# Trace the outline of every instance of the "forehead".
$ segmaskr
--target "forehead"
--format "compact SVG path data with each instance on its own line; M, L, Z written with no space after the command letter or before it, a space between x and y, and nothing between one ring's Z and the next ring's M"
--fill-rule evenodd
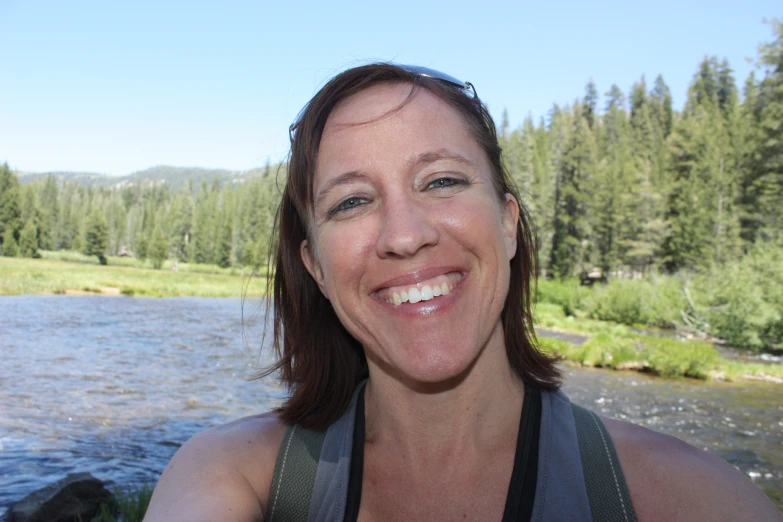
M461 115L445 101L422 87L410 98L412 85L405 83L377 85L362 91L341 102L329 116L322 135L316 167L316 185L325 178L347 171L366 168L370 165L380 166L391 161L407 160L419 154L442 149L453 150L473 161L480 162L485 155L470 133Z

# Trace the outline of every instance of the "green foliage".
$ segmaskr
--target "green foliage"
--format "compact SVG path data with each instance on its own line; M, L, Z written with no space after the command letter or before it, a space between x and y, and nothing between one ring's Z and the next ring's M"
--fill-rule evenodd
M783 346L783 262L783 247L761 243L753 248L741 261L731 265L717 266L699 275L651 276L641 280L614 279L608 284L583 287L575 280L540 280L534 316L541 326L590 334L609 333L617 337L628 337L628 331L616 327L611 333L606 325L619 324L642 328L682 329L697 334L707 334L726 341L729 345L759 351ZM578 324L570 322L574 317L579 318ZM596 321L586 321L585 316Z
M217 265L223 268L231 267L232 261L232 226L230 220L225 220L223 225L220 229L216 246L215 254L216 258L215 261Z
M105 255L108 247L108 227L103 213L96 208L90 215L86 223L84 247L83 251L85 255L97 256L101 264L106 264L106 259Z
M556 189L554 232L552 243L551 262L553 273L559 277L568 277L576 275L585 269L589 260L592 208L591 203L594 192L594 178L597 166L597 150L594 137L587 122L579 112L577 107L572 118L572 131L566 145Z
M709 333L725 341L730 345L758 350L775 346L783 346L783 266L781 262L783 248L767 244L758 244L740 262L721 268L716 268L694 279L695 313L704 318Z
M36 258L40 257L38 250L38 243L37 230L32 222L28 222L23 229L20 236L19 247L19 255L23 257Z
M13 231L7 229L5 235L3 236L2 253L3 256L11 257L15 257L19 255L19 250L18 245L14 237Z
M662 377L671 377L684 376L705 379L715 368L719 360L718 352L708 343L696 341L684 342L672 339L649 336L641 338L641 342L644 346L643 355L647 362L647 367Z
M591 318L606 321L611 321L628 325L642 325L669 328L681 321L680 311L686 307L686 299L676 278L660 277L653 280L638 280L616 279L605 285L597 285L589 299L585 299L584 309Z
M148 258L149 252L148 243L147 239L144 234L140 232L138 235L134 244L134 254L136 258L143 261Z
M582 286L578 280L574 278L567 279L555 279L551 280L541 279L538 280L538 292L536 296L536 301L546 303L556 304L561 306L565 314L571 316L576 315L577 311L581 310L585 301L592 292L588 287Z
M575 347L574 345L566 341L558 339L545 337L538 337L538 346L540 350L546 353L557 355L569 360L573 360L571 356L574 351Z
M90 521L93 522L141 522L146 512L154 489L152 485L148 484L126 488L120 488L114 491L114 502L109 505L105 504L101 504L99 514Z
M162 231L157 227L152 234L152 241L150 245L148 254L154 269L160 269L167 257L167 241Z
M16 243L21 225L20 192L18 179L11 171L5 162L0 167L0 238L4 243L12 239L13 243ZM15 249L10 244L7 248L3 248L4 255L11 255L4 252L10 252Z
M583 366L642 370L652 372L664 378L687 377L705 379L721 371L731 371L735 377L742 374L745 365L736 365L729 369L726 362L721 362L718 352L708 343L694 341L688 342L652 336L635 336L631 338L619 338L606 334L599 334L578 347L560 339L539 338L539 347L542 351L559 356L567 360ZM750 368L754 374L759 368Z
M585 366L610 367L616 369L624 365L638 360L638 355L633 339L613 336L605 333L600 333L583 344L576 353L576 361Z

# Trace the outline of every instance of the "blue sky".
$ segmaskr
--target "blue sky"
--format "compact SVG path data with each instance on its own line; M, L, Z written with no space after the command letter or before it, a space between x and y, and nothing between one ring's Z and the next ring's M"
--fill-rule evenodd
M623 2L604 0L589 2L462 1L434 2L405 0L364 6L356 2L298 2L100 1L0 0L0 160L25 173L61 170L98 172L121 175L159 164L244 170L282 159L288 148L287 128L301 107L329 77L349 66L376 59L426 65L472 82L497 120L507 107L512 128L520 125L527 114L544 117L553 103L566 104L583 95L585 83L592 77L602 94L615 82L626 92L644 74L651 83L660 72L671 88L677 109L683 105L687 88L700 60L708 54L728 58L740 86L753 66L746 59L755 57L758 44L772 40L772 32L762 19L780 16L780 4L768 0Z

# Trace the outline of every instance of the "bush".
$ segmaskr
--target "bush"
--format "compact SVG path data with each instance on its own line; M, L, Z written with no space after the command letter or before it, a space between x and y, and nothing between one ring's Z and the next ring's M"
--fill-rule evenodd
M759 351L783 345L783 265L780 261L783 249L771 245L759 244L754 247L745 258L733 265L716 268L694 279L693 286L696 312L706 319L708 332L734 346Z
M538 337L538 348L543 352L550 354L557 355L570 360L573 352L576 347L570 343L563 340L552 338Z
M577 311L581 309L584 302L591 295L591 288L582 286L577 279L560 279L554 280L538 279L538 291L535 297L535 301L560 305L568 316L575 316Z
M582 357L580 363L587 366L593 366L610 367L615 369L635 362L640 359L634 340L629 338L619 338L603 333L592 338L582 345Z
M685 308L687 302L680 288L681 284L675 277L659 277L653 280L638 280L616 279L605 285L598 286L593 294L584 304L585 310L591 318L631 325L641 325L671 328L678 322L681 310Z
M644 346L643 356L647 362L648 368L662 377L670 377L685 376L704 379L708 376L709 372L715 369L719 359L718 353L713 346L707 343L695 341L691 342L685 342L672 339L647 336L638 338Z

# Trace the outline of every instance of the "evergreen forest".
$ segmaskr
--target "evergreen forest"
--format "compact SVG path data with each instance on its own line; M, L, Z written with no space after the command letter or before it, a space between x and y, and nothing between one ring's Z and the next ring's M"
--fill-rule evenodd
M617 321L666 327L677 321L717 334L737 345L759 349L783 347L783 105L783 22L773 21L773 40L760 46L755 70L739 82L727 60L707 56L697 65L682 110L675 110L665 78L641 78L627 91L613 84L601 95L592 80L570 104L553 106L548 116L537 122L528 117L519 128L511 129L504 111L498 129L507 167L535 221L541 274L548 279L595 278L608 288L634 280L648 281L677 278L673 311L644 318L639 313ZM77 250L106 262L106 255L130 254L160 267L164 260L257 268L264 264L286 163L260 169L243 183L187 181L180 188L152 180L131 184L80 184L53 175L23 184L7 165L0 166L0 252L6 256L36 257L41 250ZM573 291L563 298L566 308L574 303L598 318L608 305L599 301L583 302Z

